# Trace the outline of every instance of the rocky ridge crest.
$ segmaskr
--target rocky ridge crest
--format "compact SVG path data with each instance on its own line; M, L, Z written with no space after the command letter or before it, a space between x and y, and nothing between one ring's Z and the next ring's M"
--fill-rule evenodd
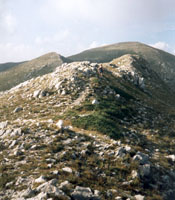
M175 197L175 179L174 158L175 153L174 146L174 119L164 112L169 110L169 105L173 106L171 91L155 72L151 71L147 62L138 55L126 55L107 63L75 62L61 65L53 72L22 83L8 91L0 94L0 178L0 199L37 199L71 199L75 200L108 199L163 199L170 200ZM100 65L104 66L102 75L97 72ZM63 128L59 126L58 120L63 120ZM168 94L170 98L166 99Z

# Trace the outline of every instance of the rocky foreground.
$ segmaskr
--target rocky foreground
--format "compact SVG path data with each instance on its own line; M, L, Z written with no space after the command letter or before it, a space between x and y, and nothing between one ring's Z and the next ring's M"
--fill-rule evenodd
M76 62L61 65L52 73L25 82L10 90L0 94L0 200L43 200L48 199L57 200L101 200L105 199L132 200L155 200L160 199L171 200L175 199L175 150L174 145L175 139L174 124L175 120L174 115L173 93L159 77L155 72L151 71L147 62L138 56L127 55L104 64L85 62ZM103 71L102 75L98 73L99 64L103 66Z

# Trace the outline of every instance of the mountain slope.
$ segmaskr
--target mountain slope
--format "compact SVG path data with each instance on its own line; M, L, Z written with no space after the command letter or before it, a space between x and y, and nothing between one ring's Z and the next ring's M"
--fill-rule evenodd
M151 69L155 71L163 80L167 82L172 89L174 89L175 79L174 80L175 72L175 56L163 51L138 42L127 42L123 43L119 43L105 46L88 50L73 56L67 57L73 61L79 61L88 60L94 62L108 62L115 58L119 57L126 54L136 54L142 56L150 65Z
M0 199L4 200L9 199L14 200L21 199L36 200L41 199L80 200L106 200L125 199L137 200L141 199L154 200L170 200L175 199L175 166L173 165L175 161L174 135L175 109L174 95L166 84L150 67L148 62L138 55L125 55L108 63L99 64L87 62L76 62L60 65L54 72L26 81L8 91L0 93L0 195ZM99 65L103 65L103 74L98 73L98 69Z
M11 63L4 63L0 64L0 72L6 71L20 64L24 63L25 62L13 63L9 62Z
M27 62L14 66L8 70L1 72L0 73L0 91L8 90L9 89L20 83L35 77L54 71L55 68L65 62L69 60L60 55L55 53L49 53L47 54Z

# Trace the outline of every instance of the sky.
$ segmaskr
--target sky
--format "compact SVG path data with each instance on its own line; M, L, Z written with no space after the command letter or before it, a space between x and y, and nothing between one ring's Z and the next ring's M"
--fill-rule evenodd
M132 41L138 41L166 51L175 54L175 0L0 0L0 63L11 62L16 62L33 59L34 58L49 52L56 52L64 56L72 55L80 52L84 50L114 43Z

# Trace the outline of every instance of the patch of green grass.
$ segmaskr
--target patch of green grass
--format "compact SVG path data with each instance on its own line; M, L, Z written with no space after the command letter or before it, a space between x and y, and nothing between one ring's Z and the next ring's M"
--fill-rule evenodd
M117 130L118 130L116 123L112 120L108 119L99 113L96 113L91 115L83 117L79 117L75 119L73 119L73 126L74 126L85 129L94 131L98 131L102 133L107 134L113 137L118 138L117 134L118 134Z
M125 105L123 105L118 101L115 100L115 97L110 96L112 97L104 97L98 98L99 104L94 105L89 101L84 102L81 106L78 106L73 109L68 111L64 116L65 119L70 119L72 123L72 125L76 127L81 128L92 131L97 131L107 135L114 139L118 139L121 138L121 129L123 130L119 124L119 121L125 118L126 117L131 117L136 114L135 111L130 103L128 102L127 101ZM88 115L83 115L84 113Z

